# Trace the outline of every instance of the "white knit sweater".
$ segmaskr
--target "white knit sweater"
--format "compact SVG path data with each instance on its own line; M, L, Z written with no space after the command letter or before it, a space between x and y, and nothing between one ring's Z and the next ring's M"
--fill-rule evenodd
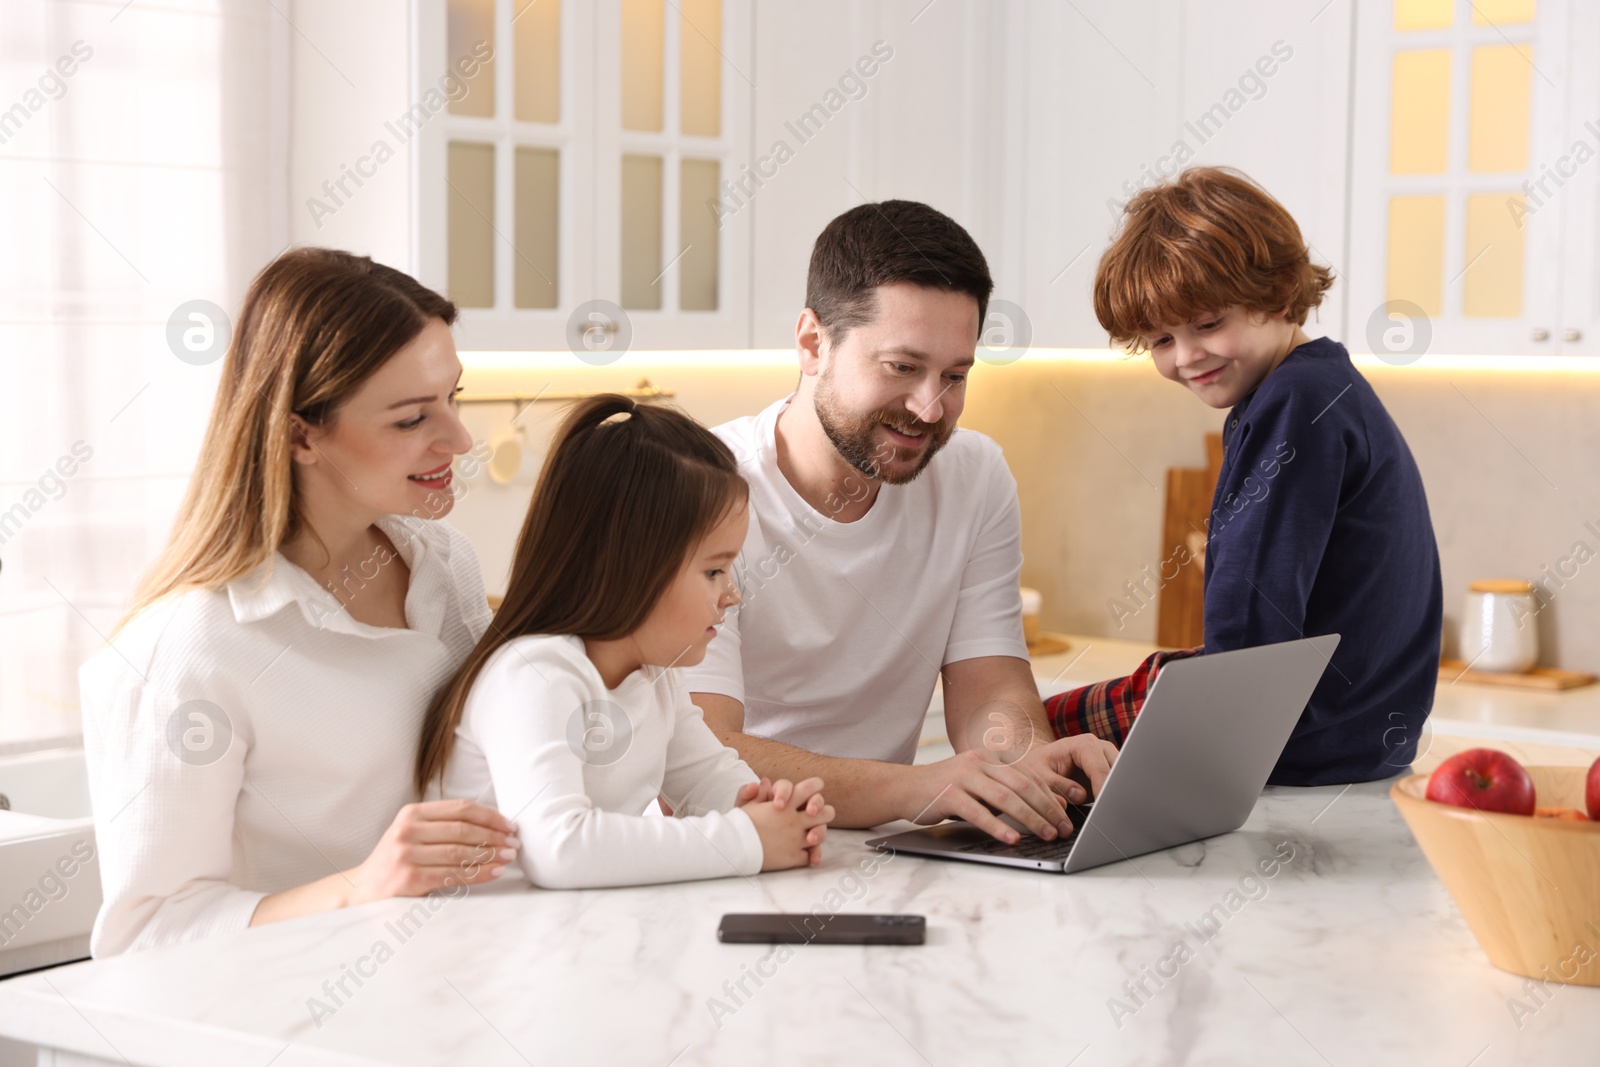
M431 698L483 634L490 617L477 559L465 537L444 522L394 516L378 521L410 570L405 629L369 626L352 618L333 595L282 555L222 589L186 593L152 605L80 670L85 743L105 899L90 940L93 956L102 957L246 927L261 898L353 867L366 858L403 805L418 799L411 783L422 721Z
M515 638L490 657L471 688L444 777L444 793L493 805L518 826L521 870L538 886L557 889L631 885L754 874L761 871L764 848L747 813L733 805L740 786L759 780L750 767L716 737L686 693L676 669L643 666L609 690L576 636L538 635ZM666 796L677 818L647 817L658 794Z

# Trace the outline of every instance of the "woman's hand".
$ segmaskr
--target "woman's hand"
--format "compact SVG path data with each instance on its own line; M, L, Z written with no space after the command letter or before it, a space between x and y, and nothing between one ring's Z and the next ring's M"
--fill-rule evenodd
M420 896L446 886L483 884L499 877L520 846L513 824L493 808L463 799L411 803L402 808L368 858L346 875L352 886L346 903L351 905L400 896Z
M402 808L367 859L355 868L261 898L249 922L256 926L399 896L421 896L439 888L481 884L497 879L521 846L515 836L515 826L494 809L464 799L411 803Z
M765 780L752 798L739 804L755 826L763 848L762 871L820 865L822 844L825 840L827 824L835 817L834 808L826 803L821 792L823 781L818 778L808 778L797 785L784 779L771 784L767 793ZM742 799L751 787L747 786L738 794Z

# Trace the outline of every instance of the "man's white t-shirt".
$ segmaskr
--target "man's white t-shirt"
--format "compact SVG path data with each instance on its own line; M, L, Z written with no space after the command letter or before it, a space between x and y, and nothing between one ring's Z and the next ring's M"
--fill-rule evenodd
M777 468L775 426L787 398L760 412L713 429L733 451L750 486L750 526L734 575L744 598L711 641L703 664L682 670L686 690L730 696L745 706L744 732L826 755L911 763L940 668L949 663L989 656L1028 657L1021 624L1021 530L1016 484L996 443L982 434L960 428L917 478L905 485L883 485L869 511L855 522L840 523L806 503Z

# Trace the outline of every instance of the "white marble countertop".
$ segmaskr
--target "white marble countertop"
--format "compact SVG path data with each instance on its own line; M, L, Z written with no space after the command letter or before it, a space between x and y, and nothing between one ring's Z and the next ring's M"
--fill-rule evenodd
M519 882L427 902L393 901L134 956L69 966L0 982L0 1034L77 1055L71 1062L201 1065L632 1063L679 1067L700 1064L1236 1063L1309 1064L1594 1062L1600 1039L1600 990L1555 986L1535 998L1524 981L1490 966L1387 797L1388 782L1343 788L1269 789L1241 832L1067 877L899 856L862 875L867 833L835 830L820 869L668 886L581 892L534 891ZM1464 744L1452 735L1506 739L1515 755L1586 763L1588 756L1550 743L1600 748L1600 689L1535 694L1440 685L1435 756ZM928 916L927 946L722 946L714 936L720 914L739 911L808 911L913 911ZM1049 692L1126 672L1153 648L1138 642L1076 637L1067 653L1034 661ZM948 753L938 715L930 717L919 763ZM1293 855L1268 879L1257 866L1283 849Z
M1269 789L1242 831L1069 877L898 856L861 875L866 832L834 831L820 869L656 887L556 893L512 884L432 902L392 901L131 956L61 968L0 982L0 1033L106 1062L146 1064L530 1064L1064 1064L1181 1063L1362 1064L1401 1062L1475 1065L1593 1062L1600 1039L1600 990L1556 987L1535 1006L1519 978L1491 968L1387 798L1388 782L1343 788ZM929 943L919 947L804 946L775 959L772 946L718 944L714 930L723 912L818 909L926 914ZM327 990L352 968L363 974L341 994ZM1257 866L1276 855L1290 857L1267 878ZM1518 1023L1509 1002L1532 1008Z

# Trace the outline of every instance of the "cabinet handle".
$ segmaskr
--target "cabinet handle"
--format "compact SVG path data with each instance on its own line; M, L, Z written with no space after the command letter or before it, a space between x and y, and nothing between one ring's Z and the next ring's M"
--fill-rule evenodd
M1531 340L1538 342L1548 341L1550 334L1548 329L1541 327L1535 327L1530 334Z
M1563 331L1562 340L1568 342L1576 342L1581 340L1582 334L1580 330L1575 328L1568 328Z

